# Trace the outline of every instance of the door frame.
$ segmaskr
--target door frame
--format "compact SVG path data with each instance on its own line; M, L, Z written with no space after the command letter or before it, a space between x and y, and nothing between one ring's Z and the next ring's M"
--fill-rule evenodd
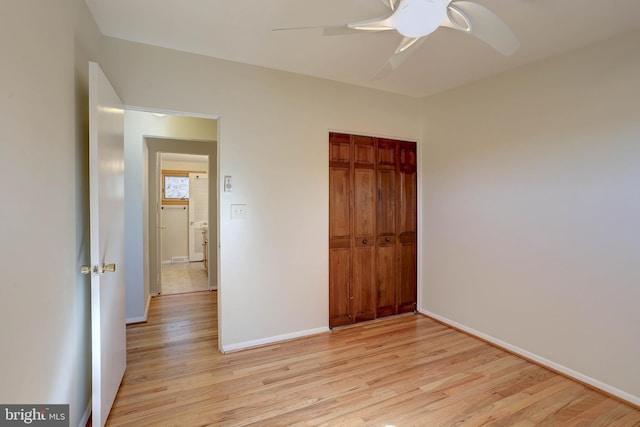
M148 206L148 260L149 294L156 297L159 293L159 279L161 267L161 248L160 225L157 220L161 203L159 188L162 173L156 160L160 153L168 153L202 155L207 156L210 170L212 166L212 160L209 155L208 147L204 144L216 143L214 141L204 140L187 140L174 138L145 136L145 144L148 150L147 160L149 185L147 190ZM219 229L218 209L219 199L216 195L216 210L209 209L208 224L216 224L216 230ZM218 289L219 269L216 264L216 274L209 274L209 290ZM211 178L209 184L209 195L211 200L213 187L217 188L218 170L213 174L209 173ZM168 147L167 145L173 144L178 141L184 146L181 150ZM218 240L218 231L216 231L216 238L211 240ZM211 244L208 251L211 255ZM216 254L216 261L220 254ZM214 281L216 286L211 286ZM144 258L147 259L147 253Z
M215 143L214 141L188 140L172 138L145 137L145 143L148 148L148 159L149 183L154 182L155 186L149 185L148 191L149 211L149 259L155 259L155 263L149 263L149 277L150 295L156 296L161 294L162 286L161 274L162 256L162 231L160 222L161 206L162 169L160 164L161 154L182 154L206 157L208 163L207 174L211 176L211 159L208 153L204 154L194 153L191 149L190 152L173 150L169 151L159 147L155 147L160 139L171 142L175 141L181 144L188 144L196 151L200 151L202 144ZM216 279L216 286L212 286L212 275L208 274L208 290L217 290L217 276ZM207 220L211 227L211 219L214 215L209 208ZM210 182L208 190L209 200L211 197L211 187L218 184ZM155 233L155 245L151 238ZM208 247L209 255L211 254L211 247ZM213 276L218 271L216 266ZM214 178L218 177L216 172Z

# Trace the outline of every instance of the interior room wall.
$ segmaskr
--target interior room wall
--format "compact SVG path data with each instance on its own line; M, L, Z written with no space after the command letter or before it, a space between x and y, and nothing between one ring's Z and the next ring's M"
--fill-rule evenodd
M102 37L83 0L40 1L36 0L8 0L3 2L0 17L0 50L3 64L0 68L0 117L0 180L3 184L2 198L11 204L10 210L5 203L0 211L0 268L2 275L0 290L0 402L7 404L43 403L70 404L70 425L84 425L89 409L91 372L89 279L79 273L80 265L88 263L88 60L99 61Z
M126 271L126 314L127 322L145 321L150 295L157 293L156 277L150 277L148 272L158 270L157 260L149 255L151 247L156 248L157 244L155 233L149 233L150 227L156 228L155 206L150 206L149 191L156 191L155 175L156 171L155 162L156 152L182 152L209 156L210 168L212 174L217 163L217 124L215 120L175 115L159 117L147 111L125 110L125 232L126 256L129 261ZM217 197L210 197L210 210L217 212ZM190 141L202 146L200 150L192 150ZM210 194L215 194L214 180L210 180ZM120 90L121 98L125 92ZM153 159L149 161L151 152ZM155 141L155 145L148 142Z
M126 104L219 116L220 176L232 176L233 191L224 193L220 184L220 254L219 313L222 317L219 341L225 351L269 341L326 330L328 326L328 133L332 129L417 140L420 132L419 100L328 81L113 39L105 37L105 51L109 65L106 71ZM246 204L249 216L243 220L230 220L231 204Z
M640 309L640 270L637 263L640 252L640 117L640 32L631 33L477 83L431 97L423 100L423 243L424 247L421 309L426 312L498 340L631 401L640 404L640 383L638 374Z

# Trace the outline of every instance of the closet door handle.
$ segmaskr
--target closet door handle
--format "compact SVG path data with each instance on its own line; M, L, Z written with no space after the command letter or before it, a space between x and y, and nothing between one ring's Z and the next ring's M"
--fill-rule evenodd
M386 242L390 242L391 241L390 237L386 237L385 240Z
M368 245L368 240L367 239L363 239L362 242L362 243L366 245L367 243Z

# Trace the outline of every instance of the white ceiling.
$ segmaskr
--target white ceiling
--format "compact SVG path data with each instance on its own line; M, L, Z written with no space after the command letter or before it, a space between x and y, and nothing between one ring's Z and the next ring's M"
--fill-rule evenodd
M389 76L378 81L371 78L394 51L401 38L396 32L372 33L342 36L322 36L320 30L285 31L273 32L274 28L298 26L335 25L387 15L389 11L380 0L86 0L101 31L107 36L229 60L354 84L417 97L428 95L483 78L619 34L640 28L640 0L475 0L494 11L510 26L521 42L521 47L512 57L504 57L473 37L447 28L441 28L431 35L413 56Z

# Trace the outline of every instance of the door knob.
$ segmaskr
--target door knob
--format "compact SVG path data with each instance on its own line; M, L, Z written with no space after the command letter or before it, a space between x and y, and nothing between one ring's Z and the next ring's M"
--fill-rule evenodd
M368 240L367 239L363 239L362 242L362 243L366 245L367 243L368 245Z
M102 266L102 272L115 272L116 270L116 265L115 263L107 264L103 263Z
M89 265L82 265L80 268L80 273L84 275L90 274L92 271L92 267Z

